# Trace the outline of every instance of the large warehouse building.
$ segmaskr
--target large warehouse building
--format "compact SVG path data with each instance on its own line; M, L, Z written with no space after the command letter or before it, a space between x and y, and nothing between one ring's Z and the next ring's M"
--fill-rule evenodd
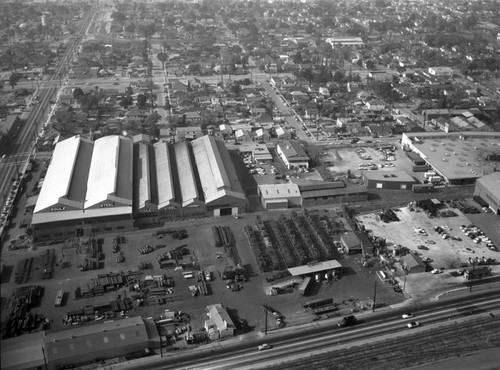
M477 180L475 188L474 195L480 197L487 202L490 208L495 214L500 215L500 172L495 172L485 176Z
M109 136L93 141L76 136L59 143L56 147L35 207L31 224L37 239L62 239L70 236L129 228L133 226L132 213L132 168L130 164L132 160L133 150L132 140L118 136Z
M477 179L495 171L500 157L500 133L496 132L466 132L458 133L430 132L423 132L419 133L403 133L401 145L406 149L415 152L423 158L432 168L441 177L448 183L454 185L461 185L474 184Z
M119 136L107 136L94 141L76 136L59 143L56 147L34 210L32 225L37 239L63 239L71 236L127 229L141 224L154 223L181 217L236 215L245 211L246 198L224 143L210 136L204 136L189 143L184 142L173 145L163 142L152 144L140 140L134 143L132 139Z

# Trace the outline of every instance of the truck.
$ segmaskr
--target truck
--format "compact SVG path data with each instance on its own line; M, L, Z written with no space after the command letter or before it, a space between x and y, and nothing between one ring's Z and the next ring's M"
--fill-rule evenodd
M342 321L339 322L338 325L340 328L345 327L353 326L357 324L358 322L357 318L353 315L351 315L343 317Z

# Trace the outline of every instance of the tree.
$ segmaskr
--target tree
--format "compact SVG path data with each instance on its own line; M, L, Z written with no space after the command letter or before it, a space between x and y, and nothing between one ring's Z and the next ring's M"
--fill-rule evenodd
M139 109L143 109L145 106L147 101L147 97L143 94L139 94L137 97L137 104L139 108Z
M14 86L16 86L19 81L20 80L22 76L20 73L14 72L10 75L9 80L9 84L14 90Z
M303 62L303 60L301 52L300 51L296 53L293 59L293 62L296 64L302 64Z
M79 100L80 97L84 95L84 94L83 90L79 87L78 87L73 90L73 97L78 100Z
M168 61L168 55L166 53L162 52L161 52L157 54L157 58L162 62L163 71L165 68L165 62Z

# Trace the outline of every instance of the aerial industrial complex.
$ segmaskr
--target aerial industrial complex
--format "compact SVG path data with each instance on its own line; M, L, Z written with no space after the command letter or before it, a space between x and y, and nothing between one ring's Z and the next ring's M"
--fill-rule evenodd
M163 142L152 144L142 141L134 143L132 139L118 136L104 137L93 142L76 136L62 142L57 145L34 210L32 223L36 236L41 239L58 238L110 231L129 230L135 225L152 224L174 218L193 216L208 216L237 215L245 211L246 199L223 142L210 136L204 136L190 143L184 142L173 145Z

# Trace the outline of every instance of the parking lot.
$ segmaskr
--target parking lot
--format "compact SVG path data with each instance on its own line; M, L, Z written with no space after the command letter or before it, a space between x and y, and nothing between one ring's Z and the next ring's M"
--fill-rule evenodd
M461 286L465 279L456 272L464 267L470 266L469 257L478 265L489 259L495 261L487 264L491 267L493 275L500 272L500 252L488 248L485 242L474 243L461 229L462 225L469 225L473 224L483 231L493 244L498 246L500 239L499 217L490 213L474 214L464 214L456 209L451 209L458 215L454 217L441 217L429 218L427 214L420 209L416 208L412 211L409 207L402 207L395 212L400 221L384 223L379 218L378 213L371 213L357 216L358 223L364 226L373 235L386 238L388 250L395 256L395 250L402 248L408 248L412 253L416 253L424 260L428 261L427 273L405 275L399 263L394 264L394 273L400 282L405 281L406 288L405 293L412 297L416 298L424 295L428 296L444 288ZM441 270L441 274L430 274L433 269ZM440 233L435 230L438 226L444 230ZM445 234L449 235L446 239L442 238ZM396 255L395 260L400 259Z
M403 150L396 147L394 151L390 151L394 154L389 154L376 148L377 143L360 143L347 148L342 147L323 150L321 158L322 162L327 164L330 171L339 175L346 174L349 170L352 176L360 176L366 171L405 171L414 176L418 176L418 174L412 172L412 166L410 161L406 156Z

